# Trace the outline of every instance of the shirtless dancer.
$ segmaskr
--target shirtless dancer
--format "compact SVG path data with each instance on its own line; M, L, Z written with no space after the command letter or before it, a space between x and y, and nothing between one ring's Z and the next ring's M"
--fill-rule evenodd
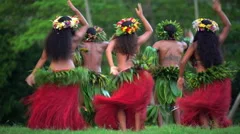
M176 70L178 70L179 64L180 61L185 49L187 49L187 45L185 42L177 41L179 40L181 35L182 35L182 30L179 25L178 23L166 20L158 24L156 31L158 36L160 40L156 42L153 46L153 48L157 49L159 57L159 63L163 70L168 68L171 67ZM161 95L157 95L156 91L154 93L154 100L156 104L165 105L165 106L174 105L175 101L176 98L181 96L181 92L179 92L177 88L171 89L170 83L172 83L165 79L166 83L162 82L168 87L165 89L157 89L157 85L155 90L162 90L161 91L161 93L166 93L167 97L167 98L161 97ZM173 110L172 108L172 111L174 111L174 116L175 122L176 124L180 124L180 115L179 111L175 105ZM158 120L158 125L160 126L163 124L162 117L159 113ZM176 90L175 92L178 92L178 96L171 91ZM174 84L176 84L176 80L171 79L170 81L174 82ZM165 78L160 78L161 80ZM173 99L168 99L170 97ZM190 35L192 34L189 31ZM165 90L167 91L162 91Z
M97 73L101 73L101 68L102 56L106 48L107 48L108 42L106 42L106 36L102 28L98 27L94 26L96 27L89 27L83 40L82 45L80 45L80 47L87 51L81 51L81 53L83 57L83 66L87 68L92 71L96 72ZM77 8L72 4L70 0L68 0L69 7L77 14L79 14L79 12ZM97 36L100 34L102 34L102 36Z
M144 124L146 116L147 105L149 104L152 90L153 86L153 80L150 73L145 70L141 69L137 69L133 68L132 58L137 52L138 48L146 42L150 37L153 31L151 26L143 14L142 8L140 4L138 4L138 8L136 8L136 12L138 16L144 25L145 31L141 36L137 36L136 32L139 28L139 23L136 19L132 18L125 18L120 20L116 25L116 32L114 38L110 42L107 48L106 53L110 69L111 74L115 75L119 75L128 73L135 70L138 75L132 73L132 82L125 81L119 86L117 88L110 98L99 95L94 97L94 105L96 109L95 122L98 126L111 129L120 129L125 132L127 128L137 131L144 128ZM114 50L117 58L117 66L115 66L113 61L112 54Z
M93 118L95 113L94 114L94 109L92 103L92 99L94 95L98 94L102 94L105 96L110 96L108 92L104 89L107 84L107 77L102 74L101 73L101 68L102 56L107 47L108 43L107 41L106 43L106 35L102 28L98 27L99 26L95 26L93 27L89 27L86 32L85 36L82 41L80 46L78 46L80 51L76 51L74 59L76 67L77 66L82 66L88 69L89 71L89 83L85 85L82 87L84 96L79 98L84 98L84 100L79 100L81 105L84 101L84 111L82 112L86 112L86 114L85 118L90 125L94 124ZM68 0L69 7L77 14L79 14L79 10L74 6L70 0Z
M83 60L84 61L83 64L84 67L88 68L88 69L97 73L101 73L101 68L102 56L107 47L108 43L109 42L104 41L100 42L95 42L96 39L94 38L97 38L96 35L96 30L98 29L102 30L101 28L97 27L90 27L89 29L88 27L87 33L88 39L87 37L85 41L84 39L83 45L80 46L88 51L86 52L82 52ZM93 38L88 40L89 36L92 36Z

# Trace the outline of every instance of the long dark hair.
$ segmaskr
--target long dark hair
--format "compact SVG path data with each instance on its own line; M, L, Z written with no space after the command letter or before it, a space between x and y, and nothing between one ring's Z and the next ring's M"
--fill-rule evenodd
M219 39L217 35L213 32L209 30L205 29L201 31L199 31L197 32L194 38L194 42L198 41L197 42L197 54L199 55L201 62L205 68L210 68L210 67L222 64L223 60L222 54L220 48ZM207 24L211 24L211 22L207 20L203 20L205 21L201 22L207 25Z
M56 29L52 29L47 38L46 39L45 47L47 55L51 60L64 60L69 58L71 54L72 44L72 38L74 34L74 30L71 28L64 28L60 30ZM66 20L70 20L72 19L66 16L62 16L58 21L59 22L63 22Z
M137 48L137 41L138 37L136 33L131 33L133 34L123 34L119 36L116 36L112 39L116 39L116 43L115 48L116 52L117 52L128 55L128 56L132 56L132 55L136 54ZM123 23L122 26L128 26L132 24L132 22L131 21L127 21Z

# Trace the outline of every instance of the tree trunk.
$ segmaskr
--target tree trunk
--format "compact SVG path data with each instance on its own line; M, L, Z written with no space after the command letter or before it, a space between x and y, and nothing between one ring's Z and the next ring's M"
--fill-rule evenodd
M194 4L195 14L195 19L198 19L199 17L199 11L198 4L198 0L194 0Z
M152 5L152 1L150 0L146 0L145 3L147 3L143 5L144 10L145 12L145 16L149 16L147 18L152 27L155 27L156 26L154 14L153 16L152 6L150 5ZM154 37L153 35L148 41L148 43L147 41L148 45L151 45L155 42Z
M85 0L85 5L86 9L85 7L86 11L86 17L88 22L90 26L93 26L92 19L90 11L89 3L88 0Z
M232 119L235 113L239 106L240 102L240 93L239 93L230 111L228 116L231 120Z

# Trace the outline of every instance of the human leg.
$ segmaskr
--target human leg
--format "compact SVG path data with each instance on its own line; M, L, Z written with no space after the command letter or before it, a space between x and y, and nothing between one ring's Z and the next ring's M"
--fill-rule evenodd
M118 111L117 115L118 119L120 128L122 131L126 131L126 115L123 109L121 109L119 110Z
M140 112L136 112L135 115L135 131L140 131L141 127L141 121Z
M209 128L210 127L209 124L209 119L206 115L202 114L199 115L199 120L201 124L202 127L205 128Z

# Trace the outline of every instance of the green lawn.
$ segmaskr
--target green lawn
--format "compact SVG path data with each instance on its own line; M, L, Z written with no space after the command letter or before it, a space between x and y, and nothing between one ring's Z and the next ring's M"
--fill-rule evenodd
M160 128L156 126L147 126L145 130L138 132L137 133L138 133L147 134L145 133L152 134L197 134L240 134L240 126L236 126L223 129L205 129L197 128L187 127L172 125L167 125L169 126L164 126ZM1 126L0 129L0 134L82 134L80 133L89 134L121 134L124 132L118 131L108 130L96 128L92 128L87 130L81 131L60 130L32 130L28 128L24 127L11 127ZM137 134L134 132L129 131L124 133L129 134Z

